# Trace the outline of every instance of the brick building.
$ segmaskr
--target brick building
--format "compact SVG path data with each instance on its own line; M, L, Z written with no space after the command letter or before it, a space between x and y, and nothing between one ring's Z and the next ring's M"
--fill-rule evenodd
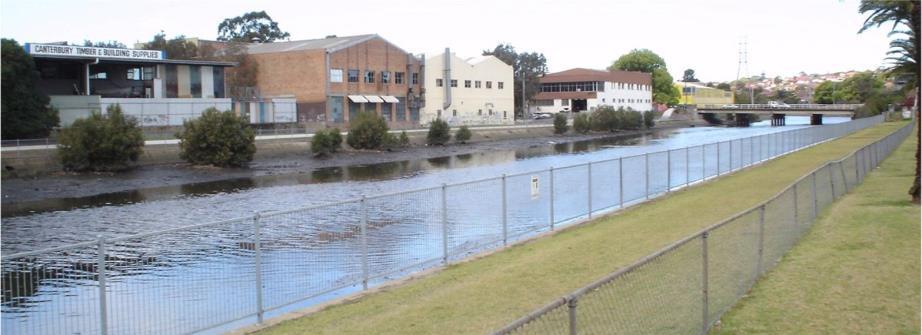
M342 37L333 36L321 39L254 44L248 47L249 57L258 64L257 87L262 96L294 96L297 103L298 122L305 123L346 124L361 111L371 111L383 116L392 124L419 124L419 108L423 106L423 59L405 51L376 34Z

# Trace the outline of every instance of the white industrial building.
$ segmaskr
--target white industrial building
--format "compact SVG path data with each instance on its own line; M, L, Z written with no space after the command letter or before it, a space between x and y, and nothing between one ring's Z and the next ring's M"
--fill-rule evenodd
M648 111L653 109L652 92L652 76L647 73L627 71L609 71L578 68L547 74L540 79L541 89L533 98L529 108L530 113L555 113L563 111L590 111L602 105L607 105L616 108L624 107L637 111Z
M420 124L427 124L438 118L446 121L451 125L497 125L514 123L514 110L513 67L493 56L483 56L466 59L462 59L446 49L444 53L427 58L424 76L424 83L426 102L420 113Z

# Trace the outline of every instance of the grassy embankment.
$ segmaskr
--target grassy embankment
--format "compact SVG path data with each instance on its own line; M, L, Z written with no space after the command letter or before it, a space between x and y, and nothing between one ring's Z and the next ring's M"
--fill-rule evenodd
M749 295L725 315L720 326L714 329L713 334L920 334L920 208L910 203L906 192L912 182L914 170L914 149L919 143L911 137L869 175L865 182L826 210L815 225L772 271L757 283Z
M535 241L519 245L475 261L453 265L439 272L344 303L329 307L320 312L285 322L265 330L265 334L300 334L304 333L341 334L397 333L406 334L484 333L494 330L539 307L673 242L767 199L804 174L827 161L836 159L893 131L905 123L886 123L831 142L795 153L754 168L723 177L719 180L676 192L656 200Z

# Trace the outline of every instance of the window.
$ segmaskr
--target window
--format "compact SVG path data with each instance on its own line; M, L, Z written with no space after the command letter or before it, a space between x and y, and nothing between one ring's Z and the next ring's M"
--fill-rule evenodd
M202 98L201 66L189 66L190 84L190 93L191 97L196 98Z
M349 69L348 72L348 82L352 82L355 83L359 82L359 70L355 69Z
M365 83L374 83L375 72L373 71L366 71L365 74Z
M216 98L225 98L225 91L224 68L222 67L216 66L212 68L213 70L213 96Z
M439 87L443 87L443 79L436 79L436 86Z
M488 109L488 112L491 117L493 115L493 111L492 109Z
M503 111L503 117L504 119L507 118L507 111Z
M419 83L419 73L412 73L411 78L411 84L416 85Z
M173 64L167 64L165 70L165 78L164 83L166 90L166 98L178 98L178 80L177 65Z
M457 117L457 110L452 110L452 115L453 117Z
M479 81L476 81L474 82L475 86L475 88L481 88L481 81L477 80Z
M404 82L404 72L395 72L394 75L395 75L394 82L396 84L403 84Z
M382 71L381 74L381 83L389 83L390 77L390 72L386 71Z
M341 83L343 80L343 70L341 69L330 69L330 82L333 83Z
M140 80L140 69L138 68L131 68L127 69L127 80Z
M492 87L492 82L490 81L486 81L486 89L491 89Z
M105 72L99 72L97 73L91 74L89 78L92 79L107 79L107 73Z
M478 109L478 116L482 116L482 109Z
M564 106L569 106L570 104L570 103L569 99L562 99L561 101L561 105Z
M464 87L467 88L471 88L471 80L465 80L464 83Z
M602 102L605 103L606 101L606 99L604 98L602 98Z
M457 87L457 80L453 79L450 82L451 87Z
M504 83L502 82L497 82L497 88L500 89L504 89Z

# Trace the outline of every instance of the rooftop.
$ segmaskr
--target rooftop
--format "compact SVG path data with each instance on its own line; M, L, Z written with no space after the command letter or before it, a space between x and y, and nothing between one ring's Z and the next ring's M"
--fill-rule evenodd
M599 81L627 83L646 85L651 85L652 79L650 74L641 72L625 71L611 71L580 68L576 68L563 71L544 75L540 80L541 83L583 82L590 81Z
M318 50L326 50L331 52L364 42L371 39L379 37L377 34L367 34L361 35L337 37L292 41L278 41L270 43L260 43L248 45L248 53L253 54L274 53L295 51Z

